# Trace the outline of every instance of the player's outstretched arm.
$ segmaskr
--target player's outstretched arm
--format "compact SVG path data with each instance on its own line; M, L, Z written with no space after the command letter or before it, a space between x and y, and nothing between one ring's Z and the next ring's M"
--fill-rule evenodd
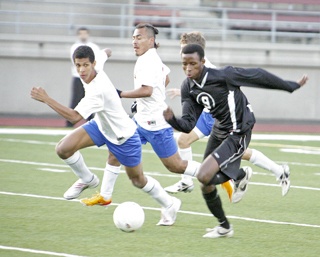
M298 81L297 79L297 82L300 86L301 87L305 85L308 80L308 75L304 74Z
M59 103L50 97L43 88L39 87L33 87L31 91L31 98L46 104L60 115L69 121L74 124L81 120L82 116L76 111Z

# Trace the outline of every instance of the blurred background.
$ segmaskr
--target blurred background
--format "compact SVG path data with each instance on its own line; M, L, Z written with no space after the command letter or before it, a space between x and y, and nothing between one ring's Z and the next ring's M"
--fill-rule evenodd
M37 125L36 120L45 119L43 125L54 126L64 126L65 122L48 107L30 98L30 91L33 86L43 86L53 98L65 105L69 106L71 99L71 71L70 48L77 39L77 29L84 26L90 30L90 40L100 47L112 49L112 55L105 65L104 69L116 87L122 90L133 89L133 70L136 59L131 43L131 39L135 24L141 22L148 22L159 28L160 32L156 40L160 45L158 52L164 62L171 70L169 88L179 88L185 77L181 68L179 38L182 33L196 30L202 32L207 40L206 55L210 61L218 67L229 65L244 67L258 67L266 69L284 79L297 81L304 73L310 75L307 86L292 94L286 92L243 88L253 107L258 123L320 125L320 0L190 0L186 1L170 0L153 0L145 1L123 0L66 0L62 1L30 0L0 0L0 67L1 75L0 98L0 125L15 125L14 120L24 120L24 125ZM181 113L180 98L168 99L167 103L174 108L176 113ZM122 99L125 109L129 114L132 100ZM48 119L56 121L51 124Z

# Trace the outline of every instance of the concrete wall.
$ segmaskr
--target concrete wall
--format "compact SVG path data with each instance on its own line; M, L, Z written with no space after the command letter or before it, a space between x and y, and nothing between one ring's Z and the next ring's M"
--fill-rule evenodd
M206 54L209 59L219 67L230 65L246 67L261 67L285 79L296 80L306 72L310 78L308 84L303 88L291 94L285 92L268 90L242 88L251 103L258 119L289 120L305 120L320 121L320 89L319 85L320 77L320 47L304 45L251 45L243 43L232 44L215 42L208 42ZM30 39L10 39L0 38L0 69L1 73L0 88L0 114L21 115L53 115L54 113L50 108L30 98L30 91L33 86L43 86L51 96L63 104L68 105L71 97L71 82L69 52L69 47L75 38L64 38L64 40L45 38L38 39L34 37ZM136 58L131 48L131 39L125 40L96 38L93 40L102 47L109 47L113 49L112 57L106 64L104 69L117 87L124 90L133 88L133 69ZM158 51L163 60L171 69L171 82L169 87L179 87L184 77L180 62L179 49L179 42L159 39L161 46ZM167 99L168 103L180 114L180 99ZM123 99L124 108L129 112L132 100Z

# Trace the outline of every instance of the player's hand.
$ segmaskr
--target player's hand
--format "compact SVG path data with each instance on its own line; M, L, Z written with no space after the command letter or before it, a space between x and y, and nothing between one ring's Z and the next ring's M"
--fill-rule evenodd
M170 88L172 89L168 89L167 88L166 93L170 98L171 99L175 98L177 96L181 96L181 92L180 89L174 88Z
M107 54L108 58L112 55L112 50L110 48L106 48L102 50Z
M302 76L303 77L298 80L297 81L297 82L300 86L301 87L305 85L308 79L308 76L305 74Z
M163 111L163 115L166 121L170 120L172 119L174 115L173 111L169 106L167 109Z
M49 97L45 90L43 88L39 87L33 87L31 91L31 98L35 99L36 100L42 102L46 102L46 101Z

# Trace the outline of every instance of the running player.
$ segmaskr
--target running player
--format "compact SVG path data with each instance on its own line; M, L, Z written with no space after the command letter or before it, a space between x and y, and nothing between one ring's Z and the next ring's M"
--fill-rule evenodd
M182 159L188 160L192 160L192 151L191 144L196 141L206 136L209 136L214 123L214 119L207 109L205 107L199 118L194 129L189 133L181 133L177 140L180 154ZM277 164L262 153L255 149L250 149L248 147L242 157L243 160L246 160L257 166L270 171L274 174L277 180L279 181L282 188L282 196L286 195L288 193L290 186L290 181L289 177L290 173L288 164L280 165ZM166 191L170 193L187 192L191 192L194 187L192 177L185 175L181 175L181 180L174 184L165 188ZM205 51L206 41L201 32L196 31L188 33L183 33L180 38L180 43L181 49L188 44L199 44ZM234 202L232 199L233 184L230 179L229 184L224 182L223 186L228 193L230 201ZM180 89L173 88L171 89L167 89L167 93L173 98L181 95ZM209 68L217 68L204 56L205 61L204 65Z
M255 118L251 106L246 97L240 89L241 86L255 87L271 89L278 89L293 92L305 84L308 78L305 74L298 82L285 81L273 75L262 69L249 69L237 68L229 66L218 70L205 67L204 52L203 48L197 44L189 44L182 49L181 56L183 69L187 77L183 82L181 87L182 107L182 114L181 118L175 117L171 108L167 108L163 114L168 123L174 128L185 133L189 133L194 127L204 107L208 108L212 115L219 122L215 122L213 129L208 141L203 161L198 171L197 178L201 184L202 193L209 210L217 219L220 224L209 231L203 236L209 238L228 237L233 236L233 228L226 217L222 207L222 203L219 195L217 191L216 185L231 179L235 180L234 198L242 197L248 188L248 184L251 174L240 168L241 158L250 142L252 130L255 123Z
M95 69L95 58L93 50L87 46L80 46L75 51L73 55L73 59L78 72L85 89L85 96L74 109L69 108L57 102L49 96L43 88L39 87L34 87L31 92L32 98L46 104L59 114L74 124L84 118L86 118L93 113L95 113L95 117L63 138L56 146L56 151L58 155L73 171L79 179L64 193L64 198L68 200L77 198L84 189L97 187L99 183L99 178L88 169L79 150L85 148L95 145L99 147L103 145L107 145L109 152L117 158L121 164L125 166L125 170L133 185L141 189L157 201L162 207L160 225L172 225L175 221L177 212L181 203L179 199L170 196L161 186L158 181L151 177L143 174L141 159L141 144L139 136L136 130L136 125L133 120L129 117L122 106L116 90L109 78L102 69L98 73ZM103 181L114 177L108 163L105 170ZM105 201L101 197L99 205L107 205L111 203L111 198Z

